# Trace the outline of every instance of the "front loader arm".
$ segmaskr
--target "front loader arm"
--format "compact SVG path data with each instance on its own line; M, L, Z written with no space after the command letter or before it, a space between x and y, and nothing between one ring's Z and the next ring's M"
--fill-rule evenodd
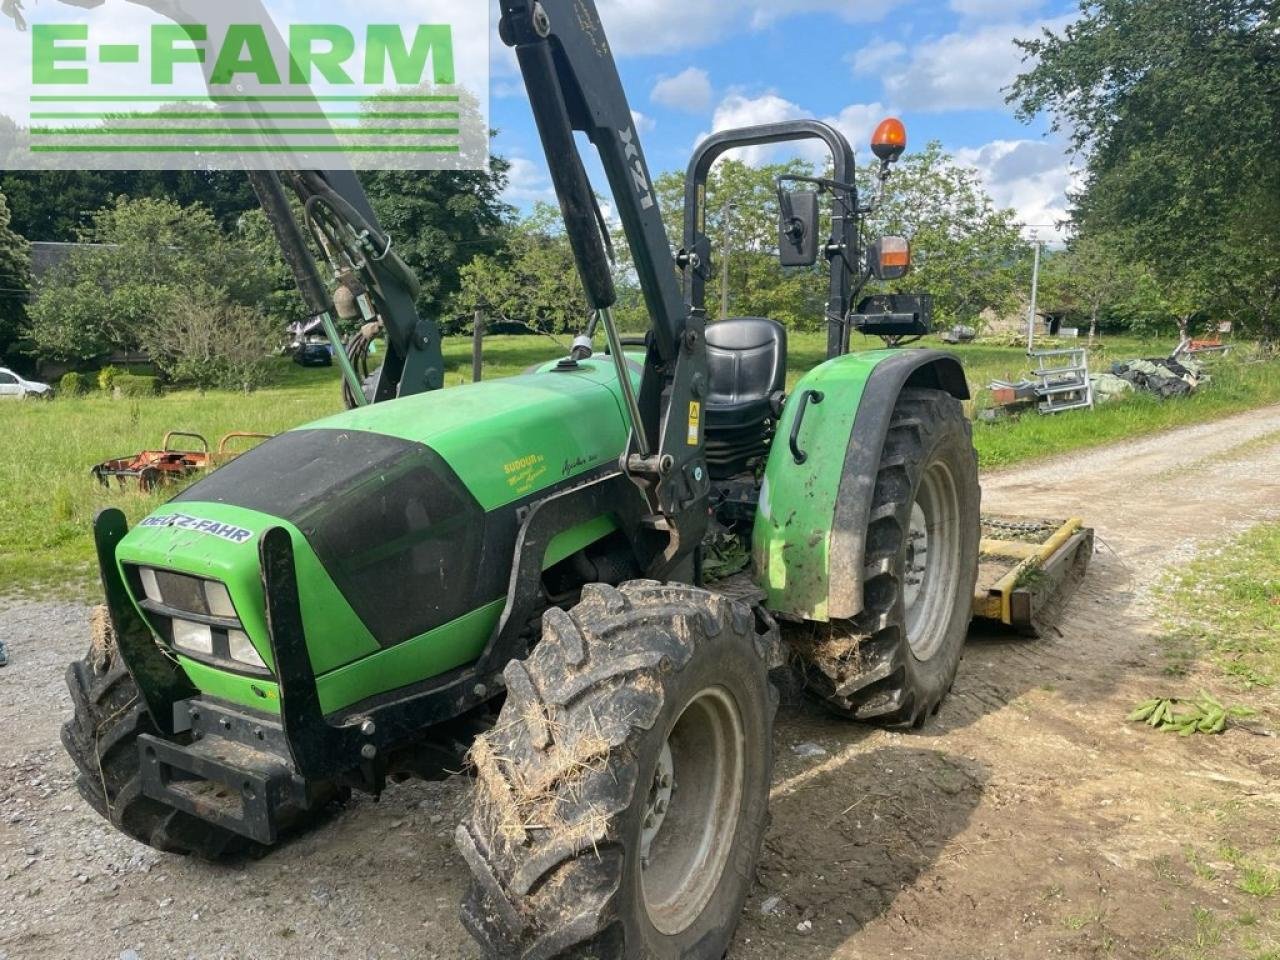
M652 528L670 537L663 551L667 568L693 553L705 531L710 486L705 461L704 401L708 384L703 312L685 307L674 257L635 124L594 0L500 0L502 40L515 49L588 301L603 320L616 353L618 343L610 312L617 300L606 243L597 217L595 197L575 142L574 131L584 133L598 152L629 244L650 319L649 353L638 401L631 410L633 432L624 467L649 499Z
M380 321L386 333L387 352L369 400L375 403L439 389L445 384L442 344L437 325L417 312L417 278L393 250L393 239L383 232L357 174L348 170L286 172L249 172L248 176L295 279L309 315L321 319L335 346L341 350L342 342L333 326L335 315L348 322L366 324ZM350 398L360 405L366 400L364 390L344 353L339 355ZM290 206L284 190L287 183L303 209L303 219L314 229L310 243ZM321 276L312 250L320 248L332 265L334 295ZM335 294L341 297L341 306L335 306ZM323 243L316 237L331 234Z

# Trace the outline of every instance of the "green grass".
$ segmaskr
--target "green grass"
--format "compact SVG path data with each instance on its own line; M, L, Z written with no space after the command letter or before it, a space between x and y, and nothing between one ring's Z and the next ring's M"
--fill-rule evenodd
M1231 686L1264 716L1262 726L1273 726L1280 714L1280 522L1263 524L1204 553L1168 576L1156 596L1166 637L1166 651L1176 661L1177 672L1192 675L1196 685ZM1184 848L1184 858L1194 873L1194 886L1184 901L1215 904L1213 909L1195 908L1195 934L1178 942L1178 949L1167 956L1197 960L1238 957L1250 960L1280 960L1280 909L1280 878L1274 832L1275 806L1271 799L1240 794L1190 805L1183 816L1193 817L1216 838L1211 849Z
M1280 873L1265 867L1251 867L1244 869L1238 884L1241 891L1252 896L1262 899L1273 897L1280 891Z
M1242 536L1177 570L1166 583L1166 653L1185 672L1196 658L1204 656L1239 687L1259 695L1276 694L1280 683L1280 522L1257 526Z
M135 491L101 490L89 478L89 467L103 460L158 446L167 429L193 430L213 441L233 429L273 434L340 410L337 370L304 370L281 360L274 385L252 396L219 392L173 391L155 400L113 401L100 395L38 403L6 403L0 407L0 597L29 591L92 594L94 571L89 529L93 514L108 506L121 507L133 522L147 514L168 495L145 496ZM1136 397L1108 410L1050 418L1031 416L1017 422L977 426L975 439L984 467L1001 466L1231 413L1245 408L1280 401L1280 363L1244 366L1227 361L1220 365L1213 389L1192 400L1165 404ZM569 338L492 337L485 344L485 377L491 379L519 374L530 366L565 355ZM1022 348L972 345L955 348L976 391L992 379L1018 379L1029 366ZM825 335L800 333L791 335L790 386L825 358ZM1114 360L1167 354L1172 344L1112 339L1096 351L1095 366ZM452 338L446 341L447 386L470 382L470 339ZM857 349L876 349L879 341L863 341Z

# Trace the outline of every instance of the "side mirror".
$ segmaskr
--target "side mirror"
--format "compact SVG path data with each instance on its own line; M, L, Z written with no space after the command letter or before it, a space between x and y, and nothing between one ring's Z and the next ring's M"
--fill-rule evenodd
M877 280L888 281L900 279L909 272L911 265L910 244L906 238L896 236L882 237L870 245L867 250L867 268Z
M810 191L792 192L780 190L780 256L782 267L805 267L814 265L818 261L819 211L818 193Z
M907 149L907 134L905 126L898 118L888 118L881 122L873 134L871 145L873 154L885 164L895 163Z

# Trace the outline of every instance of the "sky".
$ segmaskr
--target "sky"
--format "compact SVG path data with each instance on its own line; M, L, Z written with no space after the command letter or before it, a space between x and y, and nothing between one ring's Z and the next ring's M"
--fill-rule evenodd
M694 145L708 133L733 127L805 117L825 119L840 127L854 144L860 164L870 162L869 138L878 121L888 115L903 118L915 147L937 139L956 159L977 169L998 205L1013 208L1028 231L1038 225L1042 240L1057 235L1053 225L1065 219L1074 165L1061 137L1051 134L1046 120L1023 125L1004 102L1003 90L1021 70L1021 55L1011 40L1036 35L1041 28L1062 29L1077 5L1054 0L597 0L653 173L684 169ZM493 149L513 163L507 199L523 210L554 196L513 55L495 38L491 61L491 124L499 130ZM756 163L784 159L788 153L755 151L741 159ZM607 192L603 176L593 163L596 189Z

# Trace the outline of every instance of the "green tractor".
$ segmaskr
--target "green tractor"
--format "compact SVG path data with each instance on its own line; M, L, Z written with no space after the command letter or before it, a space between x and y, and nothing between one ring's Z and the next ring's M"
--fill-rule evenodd
M906 244L891 238L864 245L860 230L871 207L857 196L851 146L834 128L810 120L715 134L699 147L690 165L682 247L671 249L620 81L591 0L502 0L502 38L516 50L595 321L566 359L512 379L444 390L439 331L413 309L413 282L349 171L249 174L313 313L331 331L339 314L386 332L385 365L363 381L352 357L339 357L350 411L278 436L208 476L129 531L118 510L97 517L95 533L113 643L68 670L75 711L62 734L87 801L126 835L164 851L216 858L273 845L354 789L375 795L406 778L444 778L470 760L476 787L456 842L474 877L461 917L489 957L722 958L749 891L766 825L776 693L769 676L798 657L810 691L843 717L904 727L924 724L951 689L970 617L978 562L980 490L959 362L927 349L849 353L852 330L880 334L895 344L928 331L927 297L857 297L869 278L895 279L907 270ZM831 149L831 177L779 185L784 264L830 263L829 358L786 396L787 331L764 317L706 323L704 289L713 264L704 227L706 180L714 162L732 148L815 138ZM642 344L623 343L610 310L616 299L596 201L573 137L578 130L598 149L634 256L652 325ZM710 583L709 544L752 558L738 574ZM896 120L876 134L883 176L906 146ZM329 257L336 286L321 281L305 231ZM819 242L821 199L830 199L831 236ZM303 223L291 214L286 188L301 200ZM609 350L592 346L601 327Z

